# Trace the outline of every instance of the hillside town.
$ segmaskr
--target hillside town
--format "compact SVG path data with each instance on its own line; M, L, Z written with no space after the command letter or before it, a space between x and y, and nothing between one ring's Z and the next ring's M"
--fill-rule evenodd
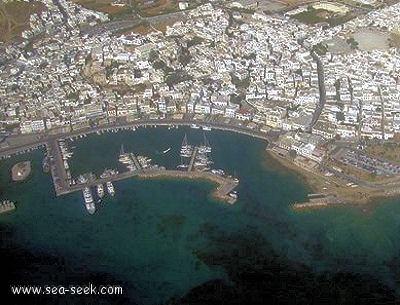
M168 26L164 32L155 29L146 34L121 32L109 25L107 14L90 10L67 0L45 0L46 11L30 15L30 28L22 33L23 39L16 44L0 44L0 108L0 125L4 148L8 135L64 133L121 122L134 122L143 118L155 120L188 120L202 122L216 121L239 126L259 132L278 134L272 144L280 156L292 154L308 161L298 163L304 168L313 168L328 158L332 141L347 142L361 147L365 141L376 140L391 141L400 133L400 56L398 48L392 41L400 38L400 3L381 7L334 26L329 26L323 23L307 24L294 18L297 14L311 9L324 11L334 15L346 14L349 9L346 5L329 2L314 2L315 7L301 6L289 11L270 13L255 9L248 10L239 2L212 1L189 9L184 5L180 5L186 17ZM381 44L376 46L365 46L359 37L368 34L376 35ZM380 162L378 174L389 173L381 168L384 161ZM340 157L332 160L340 163Z

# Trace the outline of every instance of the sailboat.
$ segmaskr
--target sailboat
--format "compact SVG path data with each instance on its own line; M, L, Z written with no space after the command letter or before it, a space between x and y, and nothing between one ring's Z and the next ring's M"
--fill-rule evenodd
M192 151L192 146L188 144L187 137L186 133L185 135L182 144L180 152L180 156L183 157L191 157Z
M204 146L205 152L210 153L211 153L211 147L209 142L205 135L205 133L203 133L204 139Z

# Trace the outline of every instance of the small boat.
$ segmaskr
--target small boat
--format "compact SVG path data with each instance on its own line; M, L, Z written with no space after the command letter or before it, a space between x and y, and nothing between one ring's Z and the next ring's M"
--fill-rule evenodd
M97 194L100 199L104 196L104 189L103 184L98 184L97 187Z
M168 153L171 149L171 147L169 147L169 148L163 151L163 155L164 154Z
M112 196L116 195L115 194L115 190L113 185L109 180L106 184L108 193Z
M85 202L85 206L89 214L93 215L95 213L96 209L94 203L94 202L90 189L87 187L86 186L83 190L83 194Z
M238 192L234 191L230 193L229 192L229 196L235 199L239 198L238 197L237 193Z

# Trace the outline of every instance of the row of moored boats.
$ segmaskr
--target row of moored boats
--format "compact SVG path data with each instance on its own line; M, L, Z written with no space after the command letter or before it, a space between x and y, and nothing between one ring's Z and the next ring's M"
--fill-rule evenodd
M86 208L89 214L94 214L96 210L95 201L91 190L88 186L83 189L83 194ZM97 198L98 197L97 203L100 203L105 194L104 184L99 184L96 187ZM113 184L109 180L106 184L107 191L110 196L114 196L115 194L115 190Z

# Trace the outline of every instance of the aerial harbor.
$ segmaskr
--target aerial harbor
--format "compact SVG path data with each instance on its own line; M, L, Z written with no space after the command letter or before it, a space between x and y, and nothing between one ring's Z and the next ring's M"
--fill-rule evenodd
M204 135L204 142L198 146L193 146L188 144L187 135L185 134L179 154L182 163L177 166L177 170L168 170L164 167L156 164L152 164L151 159L145 156L126 152L121 144L120 154L118 160L124 170L120 172L118 169L106 169L97 177L91 172L82 174L75 178L71 173L71 169L67 159L72 157L73 153L68 146L69 141L65 139L53 140L51 144L47 145L46 157L50 160L51 173L55 191L57 196L63 195L78 191L82 191L85 204L88 212L93 215L96 209L92 191L96 192L100 202L105 193L105 188L108 195L113 197L116 192L112 182L134 177L143 178L155 178L160 177L198 179L204 179L209 180L218 184L217 188L213 193L214 197L232 204L237 200L237 193L233 190L239 183L238 178L228 175L222 170L210 169L212 162L210 159L211 147L205 135ZM165 154L170 151L171 147L161 152Z
M0 240L0 265L9 304L172 304L400 304L400 296L400 66L400 0L4 0L0 2ZM88 287L91 293L76 293Z

